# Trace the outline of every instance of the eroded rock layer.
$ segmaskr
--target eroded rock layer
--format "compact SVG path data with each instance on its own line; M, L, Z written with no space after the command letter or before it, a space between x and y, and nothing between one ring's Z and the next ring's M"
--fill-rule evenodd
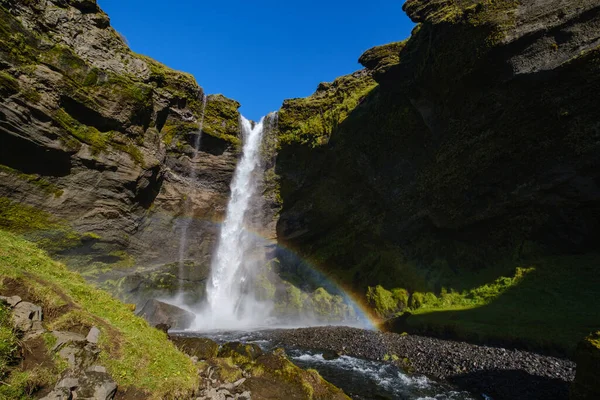
M215 223L222 219L238 151L238 103L219 95L207 97L201 152L195 158L193 146L202 114L204 93L191 75L174 71L151 59L132 52L94 1L34 0L36 1L0 1L0 196L4 212L13 216L20 211L20 220L3 219L4 227L34 236L52 236L53 250L69 257L69 263L91 278L104 282L106 287L133 299L150 296L158 289L162 294L172 292L183 282L188 289L195 289L206 277L210 256L218 231ZM186 268L182 275L178 269L180 232L187 223L189 238L185 252ZM55 234L57 224L65 228L60 236ZM43 221L36 225L27 220Z

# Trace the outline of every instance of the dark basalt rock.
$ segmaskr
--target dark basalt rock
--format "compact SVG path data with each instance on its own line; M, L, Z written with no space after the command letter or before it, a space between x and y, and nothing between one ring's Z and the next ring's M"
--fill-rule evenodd
M160 324L171 326L174 329L180 329L180 330L189 328L195 319L195 315L192 313L170 304L165 303L155 299L151 299L147 301L138 314L149 322L153 326Z
M598 378L598 373L600 370L600 332L596 332L585 339L578 346L575 360L577 364L577 371L575 379L572 385L570 399L573 400L591 400L600 398L600 381Z

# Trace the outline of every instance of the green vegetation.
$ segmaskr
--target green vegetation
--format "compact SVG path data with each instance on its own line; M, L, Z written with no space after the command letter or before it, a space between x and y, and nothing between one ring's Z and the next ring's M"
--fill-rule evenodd
M63 193L62 189L60 189L55 185L38 175L32 174L26 174L14 169L4 165L0 164L0 173L5 173L27 182L35 187L40 189L47 194L56 197L60 197Z
M103 364L122 388L134 387L147 392L151 398L177 398L187 394L198 386L195 369L189 359L177 350L167 339L164 333L152 328L142 319L134 315L127 306L114 299L108 294L89 285L78 274L68 271L64 265L50 259L47 254L31 243L7 232L0 231L0 275L5 279L17 280L28 287L34 296L38 297L47 315L54 315L49 310L57 310L67 302L77 313L56 322L59 326L65 326L67 320L80 321L87 325L91 319L102 332L99 346L101 350L100 359ZM52 296L41 290L40 286L50 289L56 294ZM51 319L45 323L54 323Z
M239 136L240 131L239 120L239 114L238 109L241 105L236 101L225 97L222 95L218 94L208 96L204 117L203 133L225 141L230 143L238 148L242 145Z
M393 316L407 307L409 303L409 294L407 290L398 288L389 291L385 289L380 285L375 286L377 287L369 287L367 291L366 297L369 304L380 318L388 318Z
M332 133L377 85L370 75L362 71L338 78L333 83L321 83L318 89L311 97L286 100L279 114L279 134L280 145L297 142L312 147L322 146L327 143Z
M13 363L16 358L19 345L18 338L12 327L10 319L10 311L8 307L0 303L0 381L4 380L9 371L9 368Z
M37 53L37 38L22 26L22 24L11 15L4 7L0 6L0 52L6 55L7 58L13 61L17 64L29 64L35 62Z
M173 145L178 148L182 148L186 144L185 137L190 133L198 131L199 127L197 123L180 121L172 119L168 119L166 123L163 127L161 131L162 137L163 142L168 146ZM173 143L174 139L177 142Z
M600 284L600 278L595 271L600 258L597 254L541 258L526 268L518 267L512 277L501 277L490 283L460 292L443 290L437 295L433 293L412 293L409 305L412 316L407 319L408 328L415 332L449 336L465 340L486 341L515 345L536 350L544 350L572 355L578 342L594 327L599 327L600 311L595 302ZM572 273L575 267L578 273Z
M59 109L55 115L55 120L67 131L74 137L80 141L89 145L93 152L97 153L106 149L110 140L110 133L101 133L96 128L82 124L77 121L63 109Z
M59 375L61 364L57 363L51 367L39 367L26 371L22 371L18 365L20 354L20 348L22 344L17 332L12 328L12 324L10 320L10 309L0 302L0 399L23 400L28 400L32 398L31 395L38 389L55 383Z
M20 87L18 81L14 77L3 71L0 71L0 95L7 97L11 95L19 92Z

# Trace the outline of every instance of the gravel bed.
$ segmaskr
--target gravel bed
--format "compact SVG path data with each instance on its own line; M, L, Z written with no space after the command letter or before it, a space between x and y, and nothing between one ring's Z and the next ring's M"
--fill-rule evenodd
M333 351L351 356L382 361L385 356L396 355L401 361L406 358L414 372L448 382L484 398L483 394L495 400L568 400L569 386L575 375L575 363L569 360L547 356L525 351L485 346L413 335L403 335L364 330L355 328L330 326L322 327L263 331L262 335L275 343L282 345Z

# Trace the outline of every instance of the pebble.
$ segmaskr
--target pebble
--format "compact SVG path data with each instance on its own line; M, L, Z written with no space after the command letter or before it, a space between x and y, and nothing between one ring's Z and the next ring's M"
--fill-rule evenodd
M350 356L374 360L383 360L385 356L395 355L401 360L407 359L412 370L417 373L448 382L464 390L470 391L478 396L485 395L497 400L567 400L569 396L569 383L574 380L576 366L572 361L520 350L486 346L413 335L402 336L397 334L363 330L356 328L331 326L320 327L263 331L261 335L279 345L297 346L303 348L315 348L332 351L338 351Z

